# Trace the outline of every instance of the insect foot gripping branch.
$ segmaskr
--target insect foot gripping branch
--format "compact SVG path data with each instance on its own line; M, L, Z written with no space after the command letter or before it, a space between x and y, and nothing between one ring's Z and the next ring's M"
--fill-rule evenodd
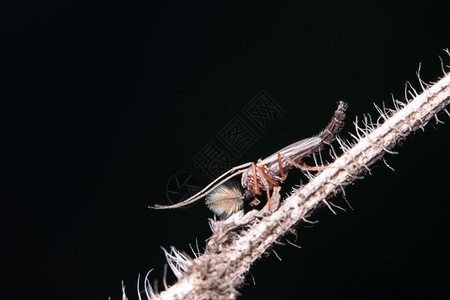
M286 178L288 172L294 166L302 169L315 170L321 170L324 168L308 168L301 163L301 160L322 149L324 145L332 141L341 128L345 117L346 104L340 101L336 110L328 126L318 136L303 139L288 146L278 151L266 158L255 163L249 162L231 169L219 177L198 193L182 202L168 206L158 205L149 208L158 209L170 209L182 207L195 202L206 196L206 204L215 214L221 217L226 218L238 211L242 210L245 201L249 201L252 204L259 203L257 196L261 195L264 190L266 192L269 211L274 211L275 206L271 206L270 197L270 192L275 187L279 186ZM242 174L241 184L245 191L241 191L240 187L230 182L232 178Z

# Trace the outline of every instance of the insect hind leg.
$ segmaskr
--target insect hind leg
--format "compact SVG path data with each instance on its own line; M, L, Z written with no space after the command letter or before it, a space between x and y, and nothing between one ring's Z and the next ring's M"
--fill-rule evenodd
M303 162L299 162L299 163L296 162L290 158L284 155L279 153L279 157L286 160L288 162L292 165L292 166L305 171L320 171L332 168L334 167L326 166L311 166Z

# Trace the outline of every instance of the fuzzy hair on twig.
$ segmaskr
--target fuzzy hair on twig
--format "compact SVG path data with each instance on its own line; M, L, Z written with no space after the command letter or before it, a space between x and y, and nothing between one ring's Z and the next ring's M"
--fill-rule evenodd
M298 188L280 204L279 209L274 212L252 210L246 214L241 211L222 221L210 220L212 235L207 242L204 253L195 252L195 260L172 247L169 251L163 249L169 266L178 279L177 283L160 293L154 292L146 275L144 281L144 292L140 291L139 281L138 284L139 300L142 292L147 299L235 299L252 264L277 243L283 236L292 231L299 222L308 222L307 217L317 208L325 205L332 211L338 207L327 200L334 195L344 192L344 187L360 178L363 173L370 172L369 167L378 160L383 160L384 153L395 154L393 147L411 133L424 127L432 118L441 123L437 116L438 111L444 110L450 101L450 77L443 69L444 77L431 85L420 80L420 66L417 74L421 92L416 91L408 82L405 94L405 102L393 99L393 108L375 106L380 116L375 120L368 115L353 122L355 129L352 142L338 138L337 142L343 152L338 158L332 147L331 153L335 160L325 170L320 172L306 184ZM279 195L279 190L274 190L275 197ZM125 288L122 296L126 299Z

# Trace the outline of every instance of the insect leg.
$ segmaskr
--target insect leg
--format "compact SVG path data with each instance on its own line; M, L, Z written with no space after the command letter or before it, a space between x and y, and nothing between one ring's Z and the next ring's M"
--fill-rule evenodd
M262 172L259 174L262 174L268 182L274 186L278 186L279 185L277 181L272 178L266 173L263 171L266 171L271 170L266 166L262 166L264 167L260 167L260 168Z
M278 208L280 204L280 197L281 199L280 193L281 187L277 186L275 187L273 187L272 194L270 197L270 208L267 204L266 206L262 208L261 212L266 212L271 213L275 212Z
M267 204L266 204L268 207L270 212L270 186L269 181L273 183L276 187L278 184L278 183L272 180L261 168L257 168L257 170L260 175L261 179L263 182L264 183L267 195Z
M256 169L257 171L256 166L256 164L254 163L252 163L252 169L254 184L254 195L259 195L260 193L259 186L257 180Z
M281 155L282 154L278 153L278 161L281 177L282 178L281 181L284 181L285 180L287 175L286 174L284 171L282 164L282 160Z
M281 154L279 154L282 158L286 159L291 165L297 168L302 170L315 171L319 171L327 169L331 168L330 167L326 166L317 167L307 165L307 164L302 162L298 163L286 156Z

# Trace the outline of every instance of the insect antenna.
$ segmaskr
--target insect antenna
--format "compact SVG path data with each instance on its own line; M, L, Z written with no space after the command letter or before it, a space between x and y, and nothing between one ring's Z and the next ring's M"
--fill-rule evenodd
M148 206L148 208L153 209L171 209L183 207L193 203L204 197L229 180L234 177L244 173L247 167L253 164L249 162L238 166L231 169L226 172L220 176L196 194L189 198L181 202L171 205L160 205L156 204L153 206Z
M217 215L222 218L226 218L234 213L243 209L244 202L244 198L243 193L238 185L235 181L231 181L219 186L206 196L206 203L209 209Z

